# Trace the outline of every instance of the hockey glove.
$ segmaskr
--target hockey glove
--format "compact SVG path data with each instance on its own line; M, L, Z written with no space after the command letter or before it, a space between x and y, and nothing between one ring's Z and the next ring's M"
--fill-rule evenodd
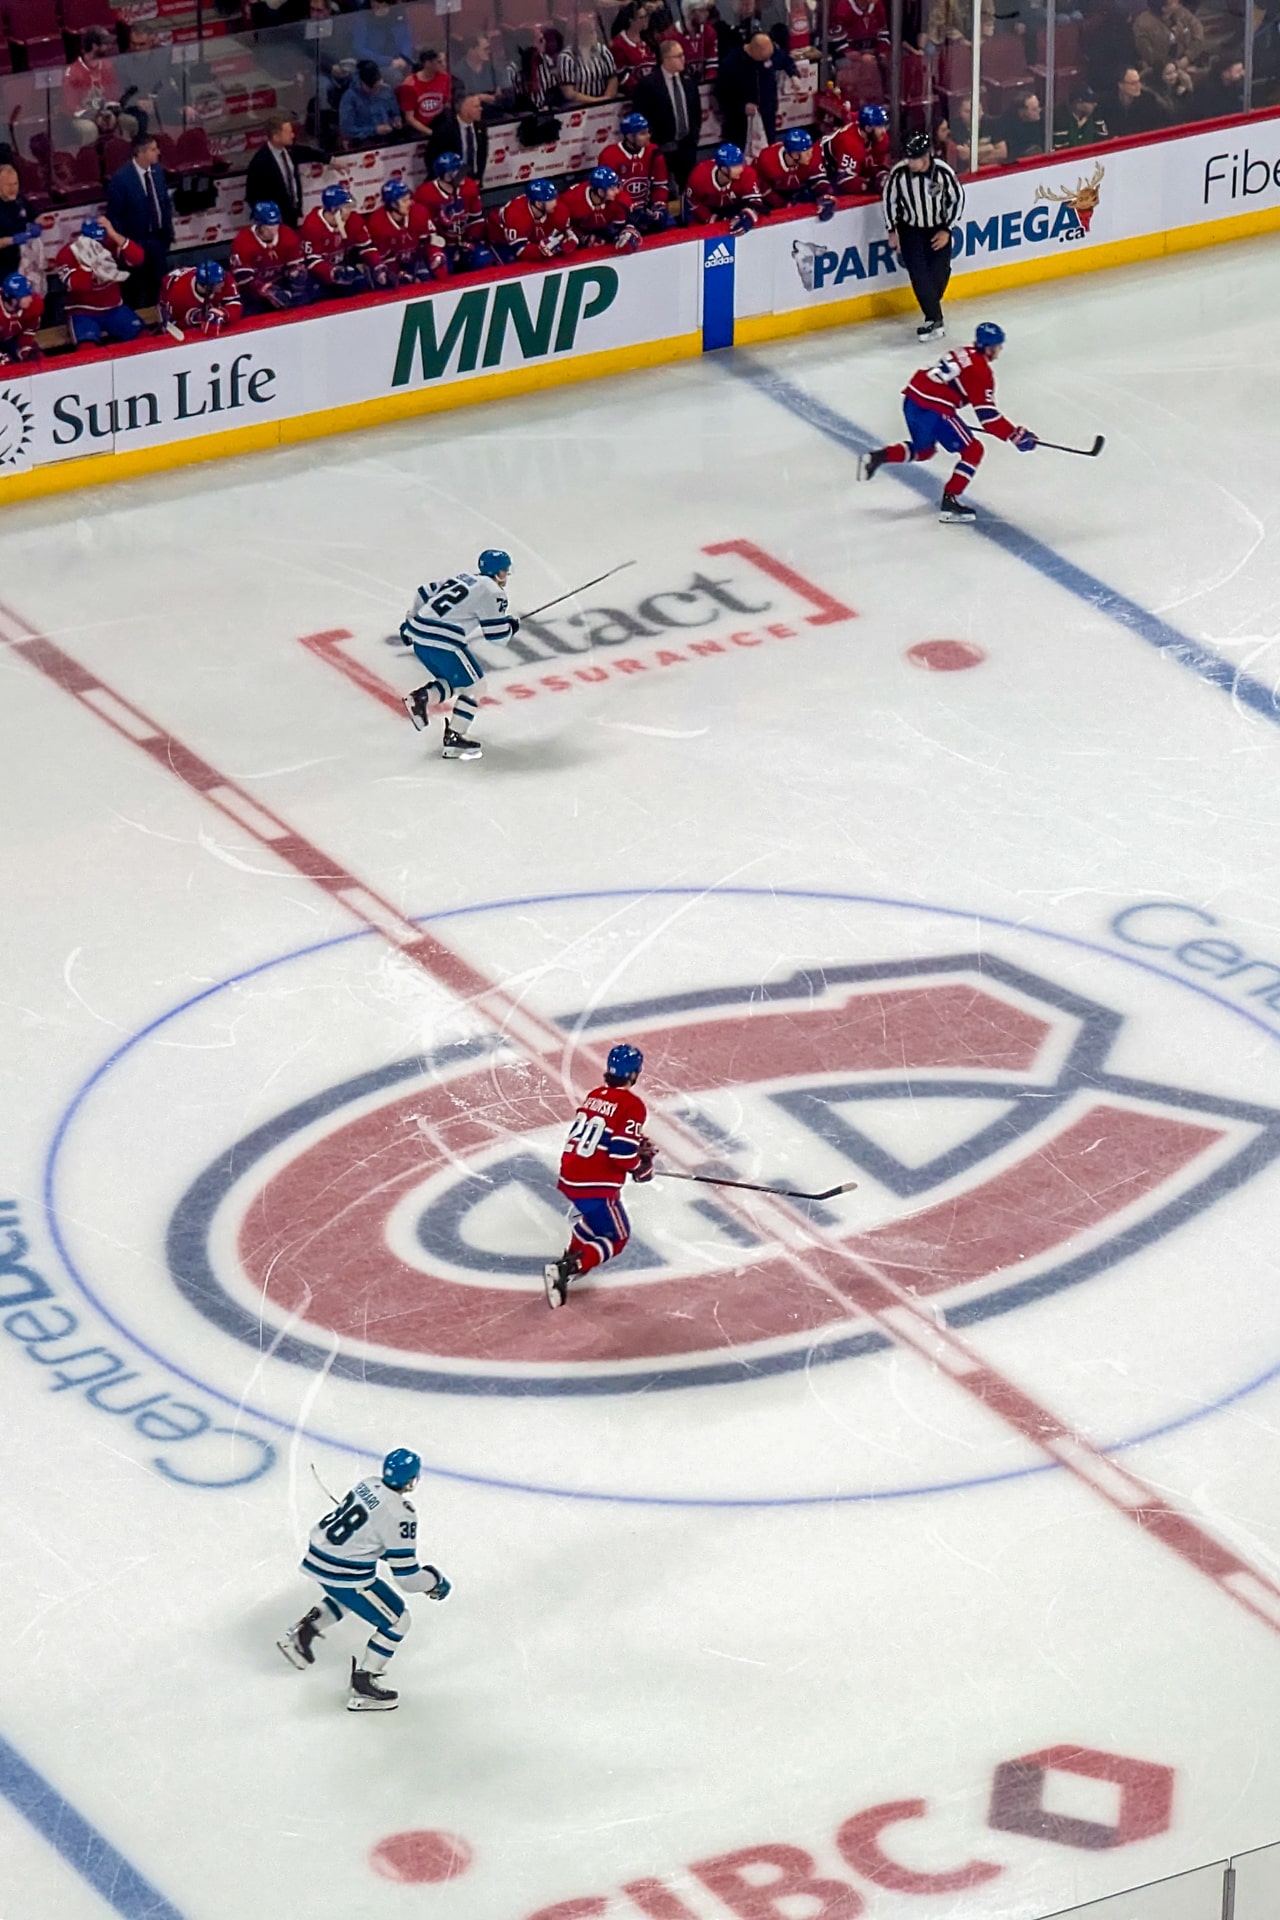
M1037 438L1030 430L1023 427L1016 427L1012 439L1012 443L1019 452L1028 452L1034 450L1038 444Z
M618 235L615 242L615 250L622 252L629 252L638 249L641 244L641 235L636 228L628 224L623 226Z
M426 1598L436 1601L443 1601L448 1597L451 1591L451 1583L438 1569L431 1565L427 1565L421 1571L435 1575L435 1584L430 1588L426 1590Z
M753 217L745 210L733 215L728 224L728 230L731 235L739 236L751 231L755 223Z
M817 217L819 221L824 223L829 221L834 217L837 210L835 198L825 197L818 202Z
M639 1156L636 1166L632 1170L632 1179L637 1182L644 1183L652 1179L654 1163L658 1149L647 1137L641 1137Z

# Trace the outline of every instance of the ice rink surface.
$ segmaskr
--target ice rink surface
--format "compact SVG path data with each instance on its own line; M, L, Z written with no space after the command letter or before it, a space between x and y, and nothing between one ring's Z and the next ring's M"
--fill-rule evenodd
M946 468L854 488L856 450L899 431L898 390L923 357L900 320L10 510L0 530L6 846L0 1416L4 1439L0 1842L2 1919L545 1920L1024 1920L1280 1837L1280 1288L1280 879L1274 324L1280 257L1268 242L953 308L952 341L984 317L1008 329L998 393L1011 417L1056 440L1109 440L1099 461L993 447L973 492L979 530L940 528L931 508ZM399 1443L422 1451L421 1547L455 1582L446 1607L415 1599L394 1716L344 1713L349 1622L301 1677L273 1645L311 1597L296 1560L327 1499ZM537 1272L564 1242L553 1168L569 1112L620 1038L640 1043L660 1165L850 1194L821 1207L660 1180L630 1193L637 1238L623 1263L548 1315ZM386 644L420 579L449 573L491 544L510 549L517 611L625 560L635 565L529 628L489 681L481 763L445 764L398 710L415 667Z

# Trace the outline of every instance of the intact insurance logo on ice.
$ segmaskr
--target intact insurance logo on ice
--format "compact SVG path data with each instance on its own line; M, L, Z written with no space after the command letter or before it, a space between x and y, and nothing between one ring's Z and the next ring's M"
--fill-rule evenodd
M968 183L966 209L952 233L952 257L957 270L1009 259L1029 249L1081 244L1093 235L1095 219L1102 203L1105 166L1100 162L1088 171L1077 171L1073 181L1056 167L1052 180L1033 185L1025 172ZM821 295L839 290L845 298L857 292L859 285L890 277L904 278L899 260L882 232L882 217L878 208L859 208L852 214L865 231L843 246L832 245L830 237L820 241L793 239L790 255L805 291Z
M1195 1328L1190 1375L1154 1409L1145 1389L1118 1400L1113 1444L1127 1444L1150 1416L1211 1407L1275 1359L1257 1344L1272 1263L1248 1252L1272 1245L1280 1137L1271 1058L1248 1014L1127 948L989 920L943 906L747 887L543 897L426 916L440 959L414 968L363 933L288 952L164 1012L87 1081L60 1126L48 1178L53 1213L74 1277L152 1353L251 1414L375 1451L405 1421L430 1434L436 1464L481 1478L680 1498L825 1497L954 1480L956 1464L942 1433L918 1436L911 1459L831 1450L831 1432L882 1390L886 1334L866 1308L867 1275L880 1275L976 1340L988 1324L1089 1357L1100 1310L1116 1378L1150 1379L1150 1355L1172 1323ZM556 1170L570 1116L613 1043L625 1038L646 1053L642 1091L663 1166L822 1193L854 1180L857 1189L813 1206L674 1179L627 1189L636 1234L625 1256L549 1314L539 1276L567 1239ZM520 1044L480 995L456 998L450 953L517 995L563 1042ZM672 1390L703 1397L696 1451L660 1409ZM784 1407L789 1442L765 1470L747 1431ZM1001 1441L975 1436L965 1472L1001 1472ZM1207 1285L1226 1233L1233 1248L1233 1288Z

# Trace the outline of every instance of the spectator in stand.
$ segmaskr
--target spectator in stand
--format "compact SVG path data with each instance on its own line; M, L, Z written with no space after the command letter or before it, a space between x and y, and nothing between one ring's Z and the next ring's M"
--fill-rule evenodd
M42 322L43 300L27 277L19 272L12 272L0 282L0 359L10 362L33 361L41 358L41 350L37 336Z
M497 264L497 256L486 238L484 214L477 182L465 174L461 153L443 153L435 159L431 177L420 186L415 195L415 203L425 211L433 231L442 237L448 269L454 273L474 271Z
M938 49L948 44L962 42L969 44L973 13L971 0L926 0L922 45ZM995 25L994 0L982 0L982 36L984 40L993 34Z
M1181 123L1200 115L1200 109L1195 99L1195 80L1182 62L1170 58L1165 63L1159 74L1149 82L1150 91L1162 106L1171 125Z
M453 69L454 91L458 93L478 96L485 112L492 112L499 106L502 84L499 64L493 59L493 39L489 30L483 30L468 43Z
M1127 0L1102 0L1097 10L1086 13L1081 30L1081 43L1089 81L1095 90L1094 100L1109 99L1116 83L1116 76L1132 64L1135 51L1132 30L1132 17Z
M751 231L763 214L763 205L755 169L746 163L741 149L735 143L725 142L716 149L714 155L695 166L685 196L688 224L699 226L727 220L730 233L741 234Z
M241 317L241 301L232 277L216 261L204 260L191 267L175 270L167 275L161 289L159 307L161 321L167 330L181 339L190 331L213 337L233 326Z
M565 48L559 57L557 78L561 90L570 105L582 108L601 105L616 99L619 89L617 68L611 51L601 36L595 12L584 12L577 15L574 46Z
M415 71L400 86L397 97L405 126L417 137L429 137L436 118L452 103L453 85L437 50L429 49L419 54Z
M793 127L760 153L756 162L756 170L766 210L772 212L807 206L825 223L836 213L835 195L824 165L822 152L806 129Z
M1183 65L1193 76L1198 67L1202 72L1206 63L1204 28L1195 14L1179 0L1158 0L1158 8L1149 4L1133 20L1132 33L1144 79L1159 75L1167 61L1174 60Z
M448 268L443 240L434 230L425 208L414 198L412 190L404 180L396 178L386 182L381 191L381 204L368 218L369 233L380 262L379 278L385 286L405 285L447 278Z
M109 223L141 248L143 257L131 277L126 297L133 308L154 304L168 266L168 259L174 236L173 213L164 171L159 162L159 144L153 135L140 135L133 141L131 161L112 175L107 186L106 211Z
M231 251L231 266L236 285L246 307L253 311L284 311L307 303L311 291L304 263L302 243L297 233L283 222L281 209L275 202L263 201L252 206L251 224L236 234Z
M677 22L670 34L662 37L677 37L684 48L686 56L686 69L700 84L713 82L718 72L719 58L719 37L715 27L716 9L710 0L690 0L685 9L685 23L683 27Z
M830 47L832 58L838 61L848 53L872 53L883 73L887 68L890 46L889 23L883 0L832 0L830 11Z
M0 164L0 279L22 270L22 248L43 238L43 231L33 213L28 199L21 191L19 174L9 161Z
M999 116L987 129L993 145L1003 149L1002 163L1014 163L1044 152L1044 118L1041 100L1034 91L1021 95L1010 110Z
M357 61L372 61L378 66L384 81L393 88L398 87L407 77L413 66L413 49L409 24L400 6L392 6L391 0L369 0L369 6L353 15L352 49Z
M554 113L563 103L558 78L562 41L557 29L536 24L530 29L531 43L518 49L508 69L507 88L516 113Z
M934 136L934 148L941 158L959 174L971 171L972 145L972 110L971 95L962 93L953 97L951 115L939 123ZM984 119L980 125L977 164L978 170L1006 164L1007 151L1003 141L995 141L990 137L988 120Z
M1113 138L1153 132L1167 125L1167 118L1160 104L1144 87L1138 68L1131 66L1123 71L1107 106L1106 119Z
M502 257L508 261L533 263L573 257L578 252L577 243L564 217L555 185L547 179L536 179L529 182L523 192L492 211L490 217L492 238Z
M81 53L64 71L61 92L61 107L71 137L81 146L91 145L109 134L132 139L138 132L138 121L134 115L120 112L120 85L111 55L115 43L112 36L102 27L89 27L81 34Z
M285 228L297 230L302 220L302 183L293 149L296 141L296 125L289 114L272 113L267 122L267 140L251 157L245 179L245 198L251 208L259 202L274 203L280 210Z
M339 182L324 187L320 206L306 215L300 232L306 269L324 294L350 296L365 292L373 287L377 257L364 220L355 208L350 190Z
M121 285L144 260L142 248L115 229L110 221L90 218L56 256L53 271L65 287L65 311L74 346L133 341L142 330L142 323L134 309L124 304Z
M561 213L580 249L607 247L620 252L633 251L641 245L641 233L630 221L630 200L622 193L618 176L613 169L601 165L561 196Z
M1055 147L1068 149L1090 145L1107 140L1110 136L1105 122L1099 112L1094 89L1087 80L1082 78L1073 86L1065 110L1060 113L1055 131Z
M488 158L489 136L483 121L483 106L481 95L469 94L458 100L456 107L446 107L436 118L424 154L428 178L433 177L437 160L444 153L461 155L463 176L482 187Z
M652 45L645 34L652 8L645 0L638 4L623 8L615 20L611 49L624 94L632 96L638 83L652 74L657 65Z
M639 112L633 111L622 115L618 141L607 145L600 154L600 164L615 172L631 207L630 221L644 234L662 231L671 224L669 178L665 158L652 140L648 120Z
M1239 114L1245 110L1244 95L1245 70L1243 62L1236 54L1228 53L1219 56L1198 92L1196 106L1197 116L1203 118L1218 118Z
M677 192L683 194L697 159L702 120L702 101L698 83L688 72L684 45L679 38L666 38L659 43L660 63L657 72L635 85L634 99L636 110L646 118L653 138L663 157Z
M778 47L767 33L757 33L741 48L731 48L723 54L714 92L721 111L722 124L727 143L745 148L748 143L749 115L757 112L763 125L766 144L772 144L777 138L778 77L783 73L798 78L797 68L789 53Z
M348 149L386 143L403 131L404 124L396 96L382 78L378 64L371 60L360 60L357 65L355 79L342 94L339 107L339 127L344 147Z
M881 193L891 162L889 115L882 105L868 103L859 109L856 122L837 129L824 143L824 155L837 194L866 196Z

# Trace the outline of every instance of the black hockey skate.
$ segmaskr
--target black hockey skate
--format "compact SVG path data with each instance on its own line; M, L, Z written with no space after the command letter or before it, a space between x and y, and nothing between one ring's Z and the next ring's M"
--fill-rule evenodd
M415 728L420 731L425 730L429 724L428 697L426 689L421 687L403 698L403 704Z
M887 459L887 449L877 449L860 456L857 465L857 479L864 482L872 479Z
M444 735L444 741L441 757L448 760L470 760L482 758L481 742L471 737L457 732L446 721Z
M941 320L925 320L917 328L917 338L922 342L944 339L946 334L945 322Z
M976 520L976 513L970 505L958 497L949 497L944 492L939 517L940 523L946 525L972 525Z
M277 1644L278 1648L291 1664L301 1670L314 1663L314 1642L323 1637L319 1624L323 1616L322 1608L316 1607L295 1624Z
M548 1264L543 1269L544 1287L548 1305L553 1309L565 1305L570 1280L579 1274L581 1269L577 1256L567 1252L556 1261Z
M388 1711L397 1709L399 1697L396 1691L381 1685L381 1676L357 1668L353 1656L350 1687L346 1708L350 1711Z

